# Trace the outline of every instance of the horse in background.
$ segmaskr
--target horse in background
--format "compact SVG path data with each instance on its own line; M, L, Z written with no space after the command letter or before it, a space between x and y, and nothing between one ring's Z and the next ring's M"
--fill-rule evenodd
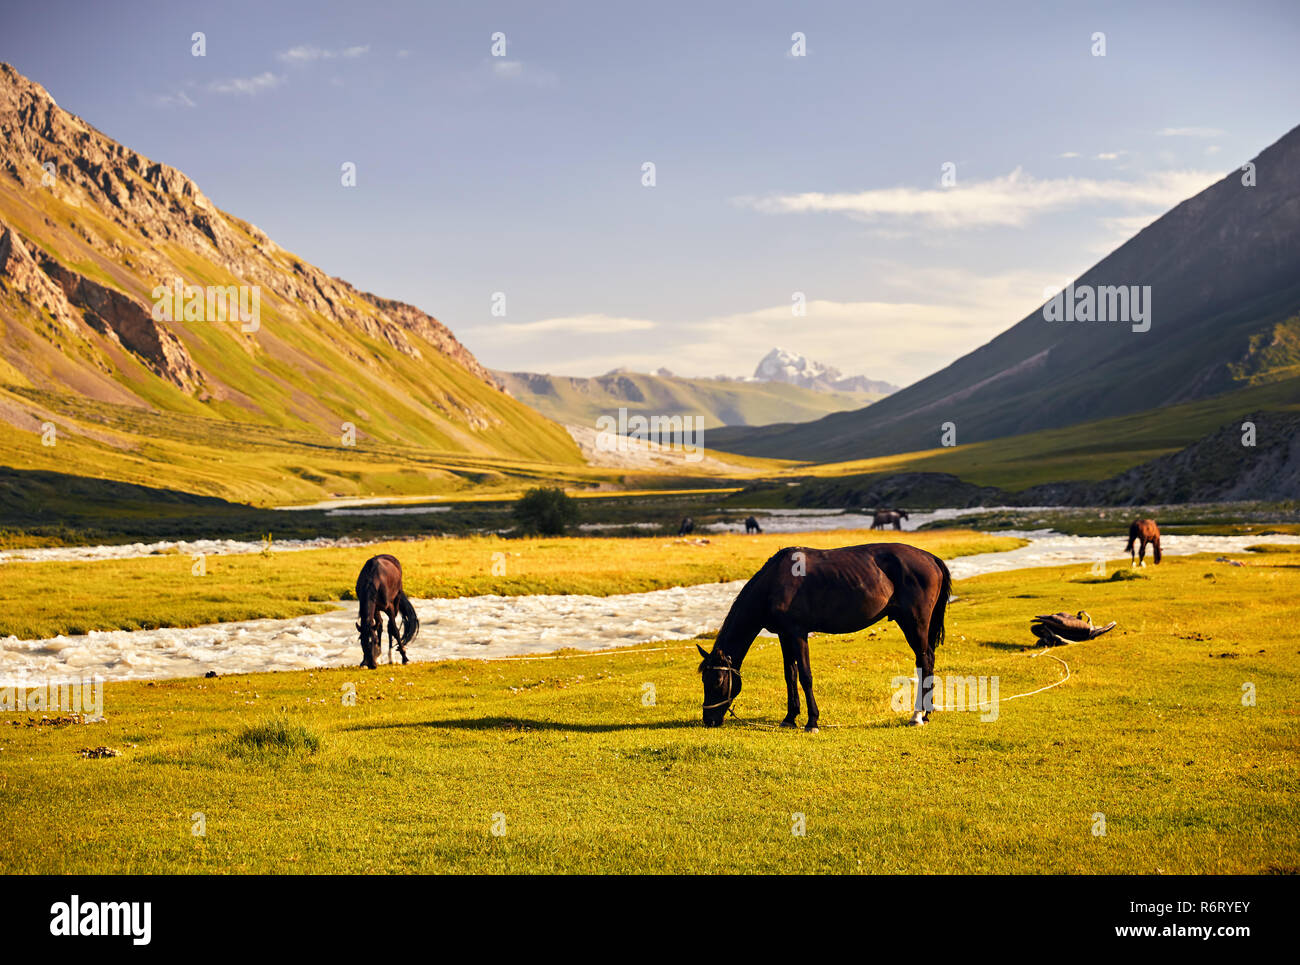
M891 524L896 531L901 531L901 519L908 519L908 512L899 510L876 510L874 514L871 529L882 529Z
M751 515L745 519L745 530L746 534L756 533L761 534L763 531L756 518Z
M1152 545L1154 563L1159 564L1162 559L1160 543L1160 533L1155 520L1150 518L1139 518L1131 523L1129 529L1128 542L1125 550L1131 553L1131 566L1145 566L1145 554L1148 543ZM1135 543L1140 541L1140 549L1135 553Z
M942 559L907 544L877 543L825 550L800 547L781 548L740 590L709 653L696 644L703 659L699 667L704 689L703 719L706 726L720 726L741 688L741 666L757 634L765 629L779 636L787 687L787 714L780 726L793 728L799 711L799 685L808 703L807 732L817 732L820 711L813 695L808 633L855 633L885 618L896 622L913 650L917 677L912 725L925 724L933 705L935 648L943 641L946 608L951 594L951 575Z
M694 530L695 526L693 518L684 516L679 527L678 536L683 536L691 534Z
M374 670L382 648L383 625L382 614L388 614L389 650L389 662L392 663L392 649L395 642L405 665L409 660L405 648L416 636L419 630L419 621L414 608L402 589L402 570L400 562L392 555L384 554L372 557L363 566L356 582L356 595L359 605L359 620L356 625L363 654L361 666ZM396 626L399 612L402 619L402 636L398 637Z

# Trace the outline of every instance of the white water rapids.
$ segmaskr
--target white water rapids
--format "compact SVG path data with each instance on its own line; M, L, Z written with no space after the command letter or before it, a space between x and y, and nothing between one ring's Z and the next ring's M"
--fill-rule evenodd
M260 619L184 628L98 632L38 640L0 639L0 687L96 677L119 680L201 676L209 671L226 674L356 665L360 657L354 628L356 603L343 604L323 614L286 619ZM539 654L565 648L596 650L658 640L684 640L718 628L743 580L604 597L577 595L485 596L413 601L422 623L420 636L408 649L413 660L421 661ZM1017 568L1066 565L1120 558L1124 541L1115 537L1075 537L1043 530L1008 534L1027 538L1030 544L1016 550L959 557L949 561L954 579ZM1300 536L1169 536L1162 539L1166 555L1241 553L1247 546L1265 542L1300 544ZM825 520L816 516L804 519L804 530Z

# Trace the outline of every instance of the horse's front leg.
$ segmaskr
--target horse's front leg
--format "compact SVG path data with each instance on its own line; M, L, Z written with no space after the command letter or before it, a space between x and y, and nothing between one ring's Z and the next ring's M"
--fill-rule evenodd
M800 704L798 688L798 649L796 641L783 633L780 638L783 662L783 667L787 688L787 715L781 723L782 727L792 728L796 726L796 719L800 711Z
M806 633L798 639L799 653L798 668L799 676L808 707L808 717L805 731L814 733L818 731L819 710L813 694L809 647Z

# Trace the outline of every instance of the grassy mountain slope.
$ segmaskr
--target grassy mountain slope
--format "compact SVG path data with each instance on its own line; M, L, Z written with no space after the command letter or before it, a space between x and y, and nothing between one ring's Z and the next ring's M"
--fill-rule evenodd
M786 383L761 381L736 382L623 372L588 378L519 373L495 372L508 391L516 398L557 422L592 427L599 416L617 414L619 407L627 407L629 414L703 416L707 428L762 425L777 422L805 422L829 413L860 408L880 398L879 394L851 392L822 392Z
M1229 421L1255 411L1300 412L1300 378L1291 378L1151 411L951 447L939 447L899 454L793 468L790 472L819 478L912 472L949 473L975 485L996 487L1011 492L1063 480L1099 481L1153 459L1179 451L1208 435Z
M55 104L44 89L0 64L0 421L10 426L6 464L129 480L166 475L180 488L228 493L239 486L205 484L201 476L225 477L216 450L238 462L270 438L308 476L319 462L356 463L382 449L421 453L424 463L535 464L581 467L579 452L565 430L509 396L441 323L411 306L370 295L305 263L248 223L218 210L186 176L118 144ZM154 311L154 289L177 278L193 286L257 286L261 313L255 332L238 319L160 320ZM294 495L295 471L273 460L262 466L267 495ZM42 425L55 424L57 445L42 444ZM356 447L343 447L344 423L355 426Z
M1127 322L1046 321L1040 310L952 365L862 411L830 415L812 424L717 433L713 442L729 450L822 462L913 451L938 442L942 422L956 423L959 442L977 442L1152 410L1294 375L1297 362L1296 334L1300 312L1300 131L1297 127L1254 159L1257 184L1245 187L1239 170L1170 211L1085 273L1074 286L1151 286L1152 321L1149 331L1135 333Z

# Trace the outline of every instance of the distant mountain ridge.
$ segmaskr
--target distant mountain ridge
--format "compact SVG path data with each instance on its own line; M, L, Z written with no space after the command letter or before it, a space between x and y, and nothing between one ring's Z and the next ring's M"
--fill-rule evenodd
M760 361L754 373L753 379L761 381L782 382L822 392L864 392L884 396L897 391L899 387L883 380L874 380L861 376L844 376L840 370L776 346Z
M940 443L941 424L952 422L958 443L986 440L1154 409L1289 377L1300 368L1300 128L1293 129L1258 155L1247 169L1237 170L1166 213L1079 277L1072 287L1100 291L1110 286L1150 286L1152 315L1149 331L1136 331L1126 322L1049 321L1037 310L994 339L936 373L860 411L832 414L811 424L728 431L713 443L742 454L821 461L854 459L933 448Z
M596 377L572 377L523 372L493 372L511 395L552 419L568 425L594 426L596 418L627 407L629 414L660 415L697 415L704 418L707 430L727 426L751 426L779 422L796 422L816 419L829 412L856 409L871 403L880 396L870 393L816 390L782 382L678 377L661 368L656 374L639 373L620 368Z

